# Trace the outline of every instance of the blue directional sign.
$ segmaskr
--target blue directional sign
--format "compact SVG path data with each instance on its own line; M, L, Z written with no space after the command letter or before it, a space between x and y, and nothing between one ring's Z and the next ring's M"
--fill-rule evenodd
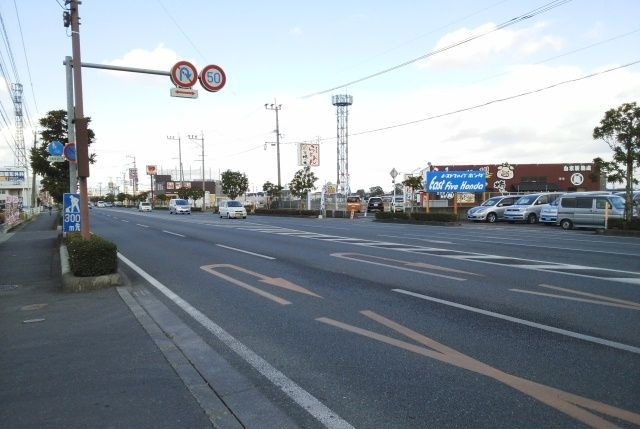
M48 144L47 149L50 155L55 156L59 156L63 154L64 146L61 142L56 140L57 141L53 141Z
M79 194L65 193L63 196L63 232L80 232L81 230L80 198Z
M486 188L486 172L482 171L435 171L426 173L425 181L427 185L427 192L444 192L471 193L484 192Z

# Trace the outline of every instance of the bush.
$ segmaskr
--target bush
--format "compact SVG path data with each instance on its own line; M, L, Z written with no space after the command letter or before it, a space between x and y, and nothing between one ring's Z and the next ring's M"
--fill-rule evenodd
M113 243L92 234L89 240L82 240L81 233L68 233L65 240L69 256L70 269L75 276L82 277L97 276L117 273L117 246Z
M624 229L624 227L622 219L608 219L608 229ZM635 218L628 222L627 223L627 230L633 230L640 231L640 219Z
M376 220L394 220L420 222L457 222L458 219L456 214L448 213L433 213L415 212L411 213L401 212L378 212L375 214Z

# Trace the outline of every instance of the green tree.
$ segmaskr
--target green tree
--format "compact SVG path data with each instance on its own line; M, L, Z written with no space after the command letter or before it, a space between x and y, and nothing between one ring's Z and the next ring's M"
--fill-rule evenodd
M191 195L191 189L186 187L182 187L182 188L177 189L176 193L178 197L178 198L182 199L189 200Z
M365 190L363 189L359 189L354 193L364 199L365 195Z
M402 182L402 185L412 190L412 197L415 195L416 190L420 190L424 189L422 177L418 176L410 176ZM415 199L416 198L411 198L411 211L413 208Z
M267 201L267 207L270 208L272 200L278 198L281 194L283 187L279 186L268 181L263 184L262 190L266 193L268 198Z
M311 171L309 166L305 166L303 169L299 170L295 173L293 178L289 185L289 189L292 195L299 197L302 199L305 198L309 191L315 189L315 183L318 179L312 171Z
M126 200L127 196L125 193L118 193L116 196L116 200L122 203Z
M380 196L384 195L384 191L382 187L380 186L376 186L369 188L369 195L373 197L374 196Z
M47 115L39 120L39 125L44 128L41 132L41 141L40 145L30 149L30 160L32 171L37 174L43 177L41 183L42 189L48 192L56 202L62 202L62 194L69 192L70 181L69 176L69 164L67 161L61 162L49 162L48 158L49 154L47 148L49 144L54 141L59 141L63 144L68 144L67 127L67 115L66 110L54 110L48 112ZM93 130L88 129L89 144L93 143L95 136ZM95 154L91 154L89 160L90 164L95 162ZM89 122L91 118L87 118Z
M221 177L222 185L222 192L230 198L230 199L235 200L239 196L244 194L248 189L249 184L248 179L245 174L235 171L228 170L223 172Z
M608 181L625 184L626 196L624 228L628 227L627 222L632 218L632 195L633 185L639 182L634 176L634 169L640 166L640 108L636 102L622 104L617 108L606 112L598 127L594 128L593 139L600 139L606 142L614 153L611 161L605 161L599 157L594 159L594 163L599 171L603 172L606 176Z

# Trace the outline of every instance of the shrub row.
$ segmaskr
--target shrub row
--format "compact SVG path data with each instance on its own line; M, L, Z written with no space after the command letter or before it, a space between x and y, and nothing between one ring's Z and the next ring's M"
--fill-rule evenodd
M397 220L421 222L457 222L458 218L456 214L450 213L437 213L415 212L408 213L404 212L377 212L375 216L377 220Z
M65 239L65 244L67 247L71 272L76 276L81 277L98 276L103 275L112 274L117 272L117 246L113 243L93 234L91 235L89 240L82 240L81 233L68 233Z
M624 229L624 227L622 219L608 219L608 229ZM627 223L627 230L633 230L640 231L640 218L635 218L628 222Z

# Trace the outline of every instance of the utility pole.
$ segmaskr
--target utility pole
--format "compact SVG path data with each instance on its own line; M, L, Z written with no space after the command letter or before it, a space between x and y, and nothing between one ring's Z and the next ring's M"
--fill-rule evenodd
M201 136L197 138L197 135L188 135L187 137L192 140L196 140L200 141L201 147L202 176L203 204L202 208L204 212L206 208L205 199L206 190L205 192L205 165L204 161L205 157L204 150L204 135L202 130L201 132Z
M127 158L133 159L133 167L134 173L135 174L131 175L131 170L129 170L129 176L133 183L133 196L135 197L137 193L138 189L138 174L136 162L136 156L126 155Z
M184 179L183 174L183 167L181 153L181 139L179 135L178 137L172 136L167 136L168 141L169 140L176 140L178 141L179 151L179 170L180 188L184 187L183 183Z
M81 71L81 53L80 44L78 0L65 0L69 6L69 12L64 14L65 21L65 25L70 22L71 30L74 86L75 104L75 113L74 117L76 144L76 154L79 184L80 204L83 209L80 210L81 222L81 235L83 240L89 240L90 236L89 214L87 209L88 205L88 197L87 180L89 176L88 133L88 120L84 117L83 110L82 78Z
M280 151L279 142L280 144L279 120L279 115L278 113L282 107L281 103L280 105L276 104L274 99L274 103L271 104L267 103L264 105L266 110L271 110L275 111L276 123L276 140L277 162L278 188L280 191L281 187Z

